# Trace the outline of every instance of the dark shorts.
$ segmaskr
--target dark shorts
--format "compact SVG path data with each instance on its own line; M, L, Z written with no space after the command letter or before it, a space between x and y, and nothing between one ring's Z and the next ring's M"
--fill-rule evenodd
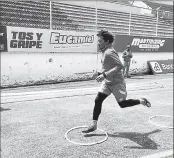
M110 95L111 93L116 97L114 98L118 101L116 102L119 102L126 99L127 95L127 93L126 86L124 82L122 83L118 83L113 85L109 84L107 84L104 82L103 82L100 88L99 92L103 93L107 95Z

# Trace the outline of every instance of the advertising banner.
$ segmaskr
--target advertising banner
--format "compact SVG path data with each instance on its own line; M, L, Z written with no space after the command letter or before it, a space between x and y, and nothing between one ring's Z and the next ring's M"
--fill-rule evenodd
M0 52L6 52L7 50L7 33L6 26L0 26Z
M97 50L97 37L95 32L81 32L71 31L53 30L45 29L29 28L13 27L9 27L8 25L7 30L7 35L8 47L8 51L14 51L35 52L96 52Z
M158 60L148 61L148 65L149 65L153 73L153 74L168 73L172 73L173 71L173 66L174 68L173 64L173 60L172 59L170 60Z
M171 38L166 38L148 37L138 36L120 35L116 35L114 44L114 48L115 48L117 52L123 52L125 49L127 45L131 45L131 48L132 52L173 52L173 39Z

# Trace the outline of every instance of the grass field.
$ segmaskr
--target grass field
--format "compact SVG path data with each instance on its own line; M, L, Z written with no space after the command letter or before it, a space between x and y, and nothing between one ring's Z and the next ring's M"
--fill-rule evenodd
M152 107L148 108L141 105L124 109L120 108L111 94L103 103L103 109L99 120L98 127L108 133L108 139L104 142L96 145L88 146L84 146L76 145L66 140L64 134L70 129L77 126L81 126L90 124L95 97L99 84L94 81L61 84L55 85L49 85L11 89L4 89L1 93L1 157L4 158L137 158L166 151L173 149L173 129L160 127L150 123L149 118L156 115L162 115L171 116L171 118L163 116L153 119L153 121L157 124L168 126L173 126L173 78L172 74L167 74L163 75L153 75L134 77L131 79L126 79L128 92L128 98L138 98L145 95L152 103ZM89 143L102 140L106 136L100 131L98 131L85 135L81 133L81 129L71 131L68 135L69 139L76 142L83 143ZM174 156L166 156L168 158Z

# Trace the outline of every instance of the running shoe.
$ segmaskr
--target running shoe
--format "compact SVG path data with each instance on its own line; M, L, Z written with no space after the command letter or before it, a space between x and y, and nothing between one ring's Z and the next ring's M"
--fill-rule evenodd
M142 98L143 101L142 104L147 107L151 107L151 103L145 98Z
M91 125L93 126L89 126L87 130L82 131L82 133L89 133L95 131L97 129L97 125Z

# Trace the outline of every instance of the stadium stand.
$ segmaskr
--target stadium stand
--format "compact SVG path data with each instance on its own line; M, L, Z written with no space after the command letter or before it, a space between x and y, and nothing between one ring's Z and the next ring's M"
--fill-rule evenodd
M52 29L63 30L89 31L93 31L102 29L106 29L116 34L129 34L129 28L132 35L137 35L156 36L156 29L157 17L153 16L133 14L132 13L131 18L130 29L129 26L129 22L130 14L128 13L116 11L112 11L108 9L103 9L97 8L97 28L96 25L96 12L95 8L75 5L66 4L58 2L53 1L51 11L50 13L50 1L0 1L0 17L1 21L0 26L9 26L26 27L50 29L50 14L52 18ZM158 36L163 37L173 37L173 19L167 21L163 18L160 17L158 20ZM174 13L170 6L169 8L164 5L162 9ZM153 3L153 8L160 7L154 4ZM152 3L147 2L151 7ZM125 5L129 5L127 2L125 1Z
M12 26L23 27L42 28L49 28L49 22L50 18L49 11L49 0L47 3L46 0L43 4L43 2L27 1L0 1L0 13L1 21L0 25L3 26Z
M173 6L170 5L157 3L149 1L142 1L145 3L149 6L155 11L158 9L159 9L159 15L158 15L160 22L161 22L166 25L173 25ZM157 16L156 12L155 14L154 12L155 16Z
M151 1L142 1L145 3L153 9L155 10L156 9L160 7L160 10L169 11L169 12L173 12L173 6L165 4L156 3Z

